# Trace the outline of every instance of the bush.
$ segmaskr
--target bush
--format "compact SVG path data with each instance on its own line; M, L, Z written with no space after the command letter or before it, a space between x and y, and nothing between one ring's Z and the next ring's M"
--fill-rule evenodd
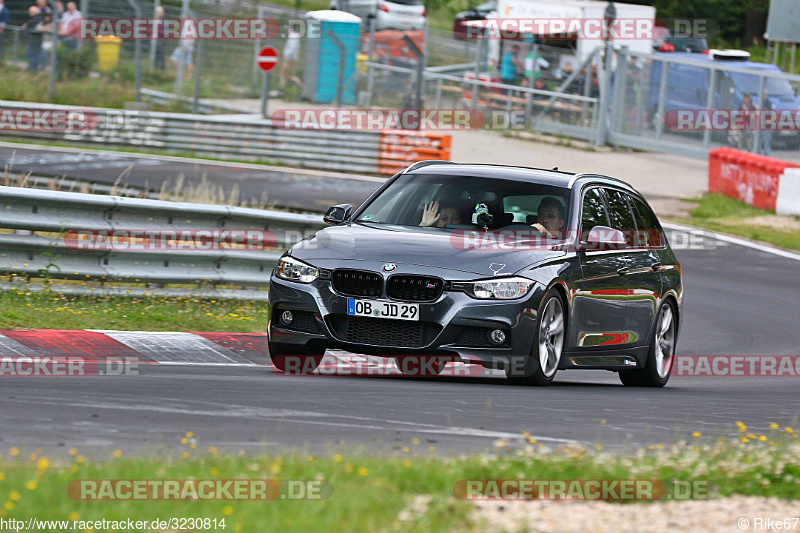
M87 78L95 62L95 57L94 50L87 46L81 50L75 49L70 49L62 45L58 46L58 62L59 76L62 80L67 79L80 79Z

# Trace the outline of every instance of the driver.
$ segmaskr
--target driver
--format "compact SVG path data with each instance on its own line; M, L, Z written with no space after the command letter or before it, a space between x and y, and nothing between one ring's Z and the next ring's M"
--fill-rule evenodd
M462 224L462 218L458 209L453 206L442 207L440 212L439 202L425 203L421 221L419 225L425 227L429 227L433 226L442 228L449 224L456 225Z
M541 233L549 238L558 238L558 235L565 225L565 217L564 208L560 201L554 197L544 197L539 204L537 211L537 222L531 225L532 227L538 229Z

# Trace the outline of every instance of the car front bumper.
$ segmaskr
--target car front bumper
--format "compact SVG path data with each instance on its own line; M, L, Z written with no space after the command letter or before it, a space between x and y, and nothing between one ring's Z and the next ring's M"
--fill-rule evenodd
M527 357L531 349L538 306L544 294L544 287L537 283L525 297L514 300L477 300L462 292L446 291L434 302L419 302L419 321L409 321L374 318L352 317L347 316L348 296L337 294L328 280L318 280L305 284L282 280L273 274L269 292L270 322L268 330L270 342L345 350L361 354L385 356L406 355L433 355L452 356L454 360L498 367L519 356ZM506 341L501 345L492 344L487 334L494 329L502 329L506 335ZM290 325L282 323L280 315L285 310L292 311L295 318ZM394 301L386 298L373 298L377 300Z

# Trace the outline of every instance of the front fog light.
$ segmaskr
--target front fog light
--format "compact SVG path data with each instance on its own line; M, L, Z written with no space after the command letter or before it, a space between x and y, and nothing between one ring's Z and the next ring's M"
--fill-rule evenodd
M286 310L281 313L281 322L286 325L290 324L293 320L293 314L290 310Z
M490 332L489 337L490 341L495 344L499 345L503 344L506 340L506 336L505 332L499 329L495 329Z

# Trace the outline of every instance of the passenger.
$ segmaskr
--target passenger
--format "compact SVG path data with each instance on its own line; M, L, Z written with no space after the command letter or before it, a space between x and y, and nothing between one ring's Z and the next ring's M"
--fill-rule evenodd
M544 197L541 201L537 209L537 222L531 225L543 234L549 238L559 238L559 234L565 225L565 214L563 205L556 197Z
M421 221L419 225L425 227L435 226L441 228L447 225L458 225L463 223L461 214L457 208L453 206L443 207L440 212L439 206L439 202L431 202L425 204Z

